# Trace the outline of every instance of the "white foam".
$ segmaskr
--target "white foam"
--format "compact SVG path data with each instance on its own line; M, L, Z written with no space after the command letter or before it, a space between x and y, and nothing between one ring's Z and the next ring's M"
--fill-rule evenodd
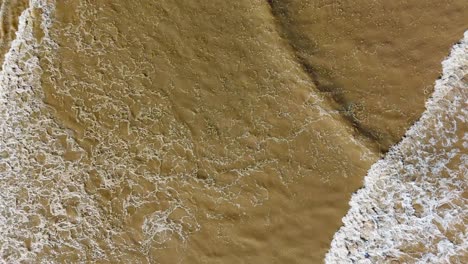
M32 8L43 8L43 17L50 15L51 6L40 0L31 0L28 8L24 10L19 18L19 23L16 38L11 44L11 48L5 56L2 72L0 74L0 150L3 154L0 159L0 214L0 262L5 263L15 263L31 259L32 253L22 241L27 237L32 237L39 243L46 238L44 234L36 233L33 237L21 227L30 220L25 211L34 207L31 203L31 190L24 188L28 174L24 172L27 168L20 166L30 161L24 159L33 147L28 144L31 134L25 133L26 126L24 124L28 116L39 111L38 101L33 99L35 96L32 87L39 82L37 71L39 69L37 53L39 45L33 35L32 22ZM48 26L43 18L43 31L48 35ZM23 202L31 204L30 208L24 208L19 204ZM37 228L41 228L43 223L39 223ZM16 185L14 182L21 183ZM20 191L24 194L19 195Z
M373 165L365 178L364 187L352 196L350 203L351 208L343 220L344 225L335 235L325 259L326 263L388 263L392 260L415 263L459 263L468 250L468 238L466 232L466 219L468 219L468 204L463 195L466 189L467 161L466 148L467 144L466 121L467 116L466 105L468 97L466 80L462 78L468 74L468 30L461 41L453 47L450 56L442 62L443 70L442 78L436 81L433 96L426 104L426 110L419 121L408 130L403 140L391 149L385 158Z
M118 226L113 226L111 205L102 205L97 197L87 191L84 183L89 176L89 171L96 170L103 181L102 189L114 190L126 181L119 176L122 170L134 175L138 166L129 166L133 156L113 156L111 151L105 151L108 146L104 145L97 149L91 164L75 161L66 161L63 156L65 149L58 144L58 136L67 136L66 142L70 150L85 153L55 120L51 110L43 102L44 96L40 80L42 72L40 65L39 54L46 60L54 60L54 52L57 47L48 32L53 22L54 2L47 0L31 0L27 9L21 14L17 33L9 51L5 56L3 70L0 75L0 263L31 263L37 261L37 256L47 248L50 252L41 258L41 263L57 262L57 255L64 251L74 251L81 261L92 259L105 259L125 253L121 245L116 245L113 236L123 232ZM190 211L178 202L177 197L169 197L171 207L160 210L145 218L141 243L133 248L144 252L174 236L184 239L189 233L199 228ZM129 195L123 206L138 208L156 197L154 192L141 197ZM41 27L45 35L40 42L33 35L34 8L42 9L41 18ZM165 192L167 178L146 174L143 175L159 186L157 191ZM148 147L141 154L144 158L154 156L153 151ZM177 209L182 219L170 219L170 214ZM74 214L67 211L68 201L73 201ZM46 161L44 165L36 158L42 154ZM128 217L122 213L116 221L122 221L122 216ZM56 87L65 91L68 87ZM111 143L119 144L118 138ZM126 185L138 184L130 181ZM113 140L115 137L104 135Z
M53 1L41 0L30 0L30 7L23 12L19 20L19 28L10 50L5 56L4 69L0 75L0 261L5 263L34 262L46 246L51 252L43 261L55 262L56 255L64 248L75 250L81 262L119 256L121 248L112 239L112 235L122 232L118 226L113 226L108 216L113 216L109 212L111 206L100 208L99 201L85 190L84 182L90 169L97 170L102 177L104 189L115 189L121 184L138 185L138 182L126 181L119 176L122 170L134 175L137 171L137 166L131 164L132 157L122 156L114 156L105 144L93 151L100 160L92 160L92 165L63 159L63 149L55 143L57 135L66 135L64 129L58 125L48 111L43 111L42 90L40 86L40 71L38 53L45 50L52 54L55 45L47 32L52 22ZM149 192L144 196L130 195L124 202L124 208L132 206L137 208L155 197L156 192L167 193L171 205L146 216L143 223L140 245L127 247L132 250L139 250L144 253L154 246L167 240L169 236L175 236L183 239L199 227L189 208L178 202L178 193L167 184L170 180L186 177L182 175L161 177L155 174L145 173L143 178L157 185L157 191ZM32 12L33 7L42 9L42 28L45 34L40 44L34 38L32 24L33 17ZM446 240L441 240L435 245L437 250L446 254L454 254L459 250ZM67 212L66 205L69 200L79 201L75 207L77 216L70 216ZM155 148L146 147L140 154L147 158L158 158ZM102 137L107 137L110 145L128 147L113 136L112 131ZM440 216L449 225L457 220L457 216L449 212ZM206 186L210 191L219 192L221 199L234 200L224 194L224 189ZM72 150L82 151L72 139L68 137L67 142ZM36 160L38 154L44 155L47 161L46 167ZM467 113L458 112L457 123L464 122ZM459 194L452 192L451 196L443 197L448 202ZM268 196L267 192L254 202L259 203ZM366 184L378 189L379 183L372 184L372 179ZM173 212L183 216L175 219L170 217ZM445 170L443 163L439 163L438 170ZM65 94L67 87L57 87ZM402 200L409 204L410 195ZM26 239L31 239L31 246L25 243ZM181 145L189 145L191 141L187 140ZM455 139L445 137L448 143ZM90 47L84 47L89 51L96 52ZM457 131L458 126L452 126L453 130ZM457 154L448 151L448 156ZM83 238L88 239L87 244L83 242ZM373 169L379 171L378 164ZM445 100L443 95L438 101ZM181 181L180 185L189 184ZM440 140L435 138L436 144Z

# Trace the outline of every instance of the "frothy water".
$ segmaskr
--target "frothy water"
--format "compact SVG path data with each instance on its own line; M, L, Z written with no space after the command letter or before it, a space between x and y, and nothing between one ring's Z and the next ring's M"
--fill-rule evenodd
M44 1L38 0L32 0L30 6L20 15L18 31L9 51L5 56L3 70L0 74L0 187L0 253L3 263L21 262L27 260L31 261L37 250L42 247L33 247L33 244L40 244L50 236L45 230L46 226L39 214L30 213L41 209L41 197L46 190L40 191L38 184L43 176L56 174L53 167L41 167L35 166L41 158L40 156L41 150L49 148L46 135L41 136L45 126L50 126L53 130L54 124L41 111L42 104L40 90L38 89L40 74L38 54L46 51L43 47L51 46L48 37L48 29L50 25L50 15L53 6ZM46 36L42 41L42 46L34 34L34 26L38 22ZM42 10L41 15L35 16L37 10ZM62 160L54 160L53 163L60 164ZM43 116L40 120L33 117Z
M58 47L50 33L55 1L31 0L29 6L21 15L16 38L6 56L0 77L0 262L9 263L42 261L46 263L65 261L74 262L94 260L148 262L158 258L156 248L166 249L166 242L185 243L188 236L202 228L197 213L208 219L220 219L228 215L235 217L249 206L259 206L270 197L269 189L251 175L267 170L265 177L270 182L277 159L252 160L249 166L231 169L234 173L213 179L203 174L189 162L196 152L187 129L173 117L165 96L158 105L149 102L140 109L130 109L137 121L152 123L156 117L171 128L166 135L156 135L159 129L135 125L131 129L127 121L111 129L97 122L91 123L84 129L67 119L67 112L59 122L49 96L72 97L74 91L89 90L92 99L100 99L88 106L103 116L117 117L118 122L126 118L124 97L108 95L98 84L81 80L81 76L60 86L53 81L72 74L73 66L63 72L54 67L41 69L40 64L48 60L53 67L62 62L55 57ZM466 246L463 228L466 209L462 195L466 171L464 123L465 84L460 80L466 72L466 47L463 41L444 64L444 77L439 81L433 98L428 104L428 111L406 137L385 159L374 166L366 180L366 187L353 197L351 210L345 221L346 225L336 236L326 261L340 263L353 260L375 261L402 258L434 261L460 253ZM96 9L81 7L80 26L64 28L62 33L77 43L71 45L90 58L114 50L113 38L100 42L85 30ZM126 80L148 79L146 75L134 76L138 69L153 70L152 65L135 64L135 69L123 65L103 64L105 70L122 73L112 83L122 94L141 93L141 100L145 99L144 87L135 86L128 90ZM402 249L423 239L431 242L424 256L411 255L411 249ZM305 126L303 130L319 131L328 137L331 132L337 134L327 147L348 135L332 126L322 130ZM85 108L76 110L83 120L93 120L93 113ZM40 77L51 73L54 88L45 88ZM330 175L346 172L346 165L335 166ZM229 165L239 157L225 157L218 162ZM88 136L99 137L88 149L85 144ZM358 149L359 144L350 142L349 149ZM246 156L245 148L239 148L239 156ZM202 203L211 210L197 210ZM438 230L433 236L426 228ZM356 153L368 153L359 148ZM363 226L367 232L358 232ZM335 151L343 153L339 146ZM172 161L163 166L163 161ZM281 186L286 185L281 177ZM319 156L319 146L315 150Z
M419 120L406 134L403 140L391 149L385 158L373 165L366 176L364 187L354 194L350 202L351 208L343 220L344 225L335 235L330 250L326 256L327 263L465 263L468 249L467 225L468 209L466 194L468 156L466 150L468 137L466 124L467 114L466 104L468 97L466 76L468 72L468 32L465 32L464 38L452 48L450 56L442 63L443 73L442 78L436 81L434 94L426 104L427 109Z
M50 38L49 31L55 6L53 1L41 0L31 0L27 9L20 15L17 35L5 57L3 70L0 75L0 190L0 263L15 263L37 261L38 255L44 254L40 262L72 261L77 259L75 254L65 254L58 256L50 253L62 250L81 253L81 259L108 259L118 242L112 241L120 229L109 219L114 212L103 212L102 206L90 194L93 183L99 185L97 192L115 188L119 183L112 177L127 169L123 162L110 158L103 161L104 153L99 158L106 166L91 165L82 159L84 151L73 138L74 131L65 129L55 121L50 108L44 102L44 96L40 79L43 72L40 66L39 59L50 60L54 59L57 44ZM182 229L181 224L191 218L178 204L173 198L170 205L145 218L143 224L144 238L135 238L137 246L143 250L163 242L173 235L184 239L187 231ZM127 205L146 208L145 200L135 197L126 201ZM169 215L176 211L184 219L179 222L169 220ZM39 38L36 31L39 22L42 34ZM87 182L83 175L93 176L97 177ZM154 199L155 193L146 193L147 199ZM196 229L197 225L184 228ZM101 183L90 182L94 180Z
M361 170L360 165L351 164L355 152L367 157L356 157L356 163L366 167L374 160L372 154L349 136L348 131L318 103L321 99L315 95L292 95L279 84L271 86L270 82L264 81L262 89L246 90L246 95L260 95L261 99L239 104L239 97L233 97L232 111L224 108L217 118L207 114L220 103L213 100L210 111L204 109L192 110L206 112L207 120L193 120L194 128L199 134L191 132L178 114L171 99L182 95L171 91L191 87L181 78L170 77L185 82L172 84L169 91L164 91L165 72L156 72L158 61L140 46L134 49L127 44L144 44L153 49L153 39L147 40L118 32L129 28L115 26L112 15L102 15L97 7L78 0L76 25L52 21L53 16L67 16L72 0L59 12L59 1L54 11L53 1L31 1L28 9L21 14L16 38L5 58L4 69L0 74L1 90L0 127L0 259L6 263L25 262L63 262L96 261L150 263L159 262L164 252L182 248L193 233L207 233L216 243L229 241L231 236L218 223L246 225L246 208L259 208L271 197L285 201L287 183L318 171L316 181L323 186L321 177L331 182L330 176L346 174L347 168ZM282 113L304 113L299 117L283 118L271 110L280 105ZM279 58L293 65L286 55L272 53L270 63ZM314 153L315 164L302 159L303 153ZM157 18L140 27L142 32L158 23ZM201 93L198 107L210 97ZM291 74L294 83L303 81L302 77ZM265 218L266 226L274 222L267 213ZM335 164L335 160L342 166L320 166L324 163ZM206 121L207 129L195 125ZM290 75L280 76L288 84ZM68 57L61 52L77 51ZM234 84L226 91L236 93ZM210 61L224 65L224 59ZM227 117L229 111L241 117ZM340 155L329 159L327 153ZM236 113L243 110L257 114ZM243 246L237 242L227 247ZM264 91L273 93L269 96L263 96ZM227 133L223 142L220 133ZM299 163L289 161L300 157ZM289 146L284 153L281 145ZM251 68L263 68L266 63ZM229 119L238 121L229 123L224 121ZM311 138L316 141L303 143ZM252 62L258 60L252 55Z

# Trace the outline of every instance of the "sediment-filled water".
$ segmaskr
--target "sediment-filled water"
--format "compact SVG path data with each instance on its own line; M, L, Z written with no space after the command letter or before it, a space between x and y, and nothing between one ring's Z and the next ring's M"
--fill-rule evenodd
M466 118L468 59L468 31L458 45L454 46L450 55L443 63L443 75L436 83L434 93L426 104L426 110L418 122L409 129L402 141L391 149L385 158L373 165L365 179L365 186L352 197L350 210L344 219L344 225L335 235L331 249L327 256L327 261L331 263L343 263L367 260L366 263L384 262L392 259L407 263L463 263L468 261L466 252L468 239L466 234L467 220L466 188L467 180L467 148Z
M466 263L466 90L467 52L465 36L468 7L464 1L392 1L230 1L136 1L32 0L28 3L10 0L1 4L3 66L0 77L0 261L11 263L323 263Z

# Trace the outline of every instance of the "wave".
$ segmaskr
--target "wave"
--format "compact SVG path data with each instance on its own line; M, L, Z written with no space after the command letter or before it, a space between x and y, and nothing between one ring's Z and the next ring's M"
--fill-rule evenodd
M51 168L37 166L38 160L41 160L42 150L50 148L50 142L44 131L49 126L53 129L54 125L52 119L44 115L40 79L41 74L40 57L49 52L53 47L53 43L49 37L49 29L52 23L53 1L43 0L29 0L29 6L21 14L18 19L18 29L3 62L3 69L0 73L0 216L0 263L7 263L34 262L35 256L52 234L45 232L45 222L37 212L43 208L42 197L43 193L40 189L40 175L46 175ZM34 25L39 25L45 36L40 40L35 36ZM59 163L62 161L51 161Z
M466 103L468 99L466 74L468 74L468 30L461 41L453 46L451 53L442 63L443 73L440 79L436 81L433 96L426 102L426 109L419 121L410 128L401 142L393 147L384 158L373 165L364 180L364 187L356 192L352 197L350 203L351 208L343 219L344 224L334 236L330 249L325 258L325 263L461 263L468 246L468 239L466 231L468 215L468 205L466 197L467 167L468 156L466 152L468 136L466 129L467 110Z
M99 259L111 255L120 246L113 243L110 235L102 239L101 235L109 230L113 232L111 224L104 221L108 216L100 210L99 204L87 192L82 181L83 172L92 169L81 163L63 160L64 147L56 144L58 138L69 133L56 123L52 114L47 111L42 99L40 58L49 60L55 45L47 32L52 23L53 1L43 0L31 0L29 7L20 15L18 31L9 51L5 56L3 70L0 75L0 263L36 262L41 254L48 254L43 259L54 261L61 247L76 251L81 259ZM416 181L415 187L404 182L405 174L395 174L396 169L408 170L411 161L415 169L428 169L427 174L433 173L428 166L419 168L417 163L408 158L411 151L419 152L422 148L413 142L422 142L415 139L403 144L410 137L430 137L426 130L432 126L444 130L445 139L437 138L435 143L429 147L458 140L460 130L464 122L463 101L463 85L457 88L453 85L461 82L461 71L467 71L457 66L467 62L459 48L465 49L465 40L453 50L460 53L444 66L447 71L436 90L434 97L428 104L428 110L433 109L429 117L423 117L420 122L431 124L407 133L408 137L388 155L387 159L375 164L366 180L366 187L353 197L350 215L345 218L345 227L336 234L327 262L346 262L341 260L367 260L401 256L400 244L408 241L401 238L412 224L422 222L424 227L433 228L429 220L434 219L445 224L448 230L462 221L452 215L438 214L418 220L407 221L400 232L392 229L395 222L390 214L388 219L381 216L396 200L381 200L383 191L379 189L382 184L396 189L392 195L399 196L398 188L406 186L406 196L401 196L403 209L411 213L411 197L407 194L413 189L427 191L423 185L428 182ZM184 205L177 204L164 211L158 211L144 222L144 240L136 248L149 248L157 237L167 238L163 233L174 233L183 238L188 236L181 226L192 224L191 215L182 217L188 223L169 220L168 214ZM461 197L460 190L463 186L463 179L450 178L447 182L436 181L440 185L460 184L450 188L450 196L428 196L422 192L420 202L423 208L451 213L455 208L441 209L436 206L446 201L453 202L462 217L466 215L465 203L454 203ZM462 178L466 157L449 145L445 148L432 152L441 172L452 168L449 175L457 171ZM466 245L440 231L433 240L441 238L439 246L446 256L455 256ZM34 35L34 8L42 10L40 17L45 36L39 41ZM66 137L67 148L72 151L83 151L71 137ZM385 245L388 236L382 236L387 231L399 244ZM127 164L110 158L106 165L99 169L114 168L108 164ZM457 114L443 115L447 106ZM431 197L433 205L427 205L424 197ZM103 185L113 187L119 184L108 181ZM440 117L441 125L434 123L434 116ZM158 179L159 188L163 188L165 183ZM82 237L92 238L85 243L81 241ZM401 164L389 166L401 158ZM198 223L194 222L192 229L198 229ZM414 229L420 233L432 231ZM367 232L358 231L364 226ZM372 201L365 205L360 201ZM118 169L128 169L121 165ZM440 186L433 190L443 190ZM91 257L82 252L90 252ZM349 236L347 241L342 236Z

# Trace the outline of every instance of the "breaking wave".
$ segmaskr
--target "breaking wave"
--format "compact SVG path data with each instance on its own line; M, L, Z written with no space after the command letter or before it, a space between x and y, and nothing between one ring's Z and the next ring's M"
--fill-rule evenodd
M11 44L10 50L5 56L2 72L0 74L0 213L0 262L5 263L31 261L40 248L32 245L39 245L51 235L44 231L45 225L39 214L35 214L41 207L43 192L37 188L43 174L33 170L33 164L40 160L41 151L48 146L46 134L40 141L41 131L52 121L46 117L40 119L36 118L42 115L41 107L42 105L40 89L36 89L40 83L39 54L46 52L47 47L52 47L48 34L48 30L51 24L51 14L53 5L44 0L32 0L19 18L19 24L15 39ZM39 26L45 35L41 41L34 34L34 24ZM43 171L53 170L53 168L39 167L38 170Z
M466 198L467 168L468 155L466 151L468 136L466 129L467 110L466 105L468 97L467 89L468 57L468 30L462 40L453 47L450 56L442 62L443 75L435 84L435 90L432 97L426 104L426 110L419 121L410 128L401 142L392 148L386 156L371 167L365 179L364 187L355 193L350 202L351 209L343 219L344 225L335 235L325 259L327 263L462 263L468 247L468 239L466 231L468 215L468 203Z

